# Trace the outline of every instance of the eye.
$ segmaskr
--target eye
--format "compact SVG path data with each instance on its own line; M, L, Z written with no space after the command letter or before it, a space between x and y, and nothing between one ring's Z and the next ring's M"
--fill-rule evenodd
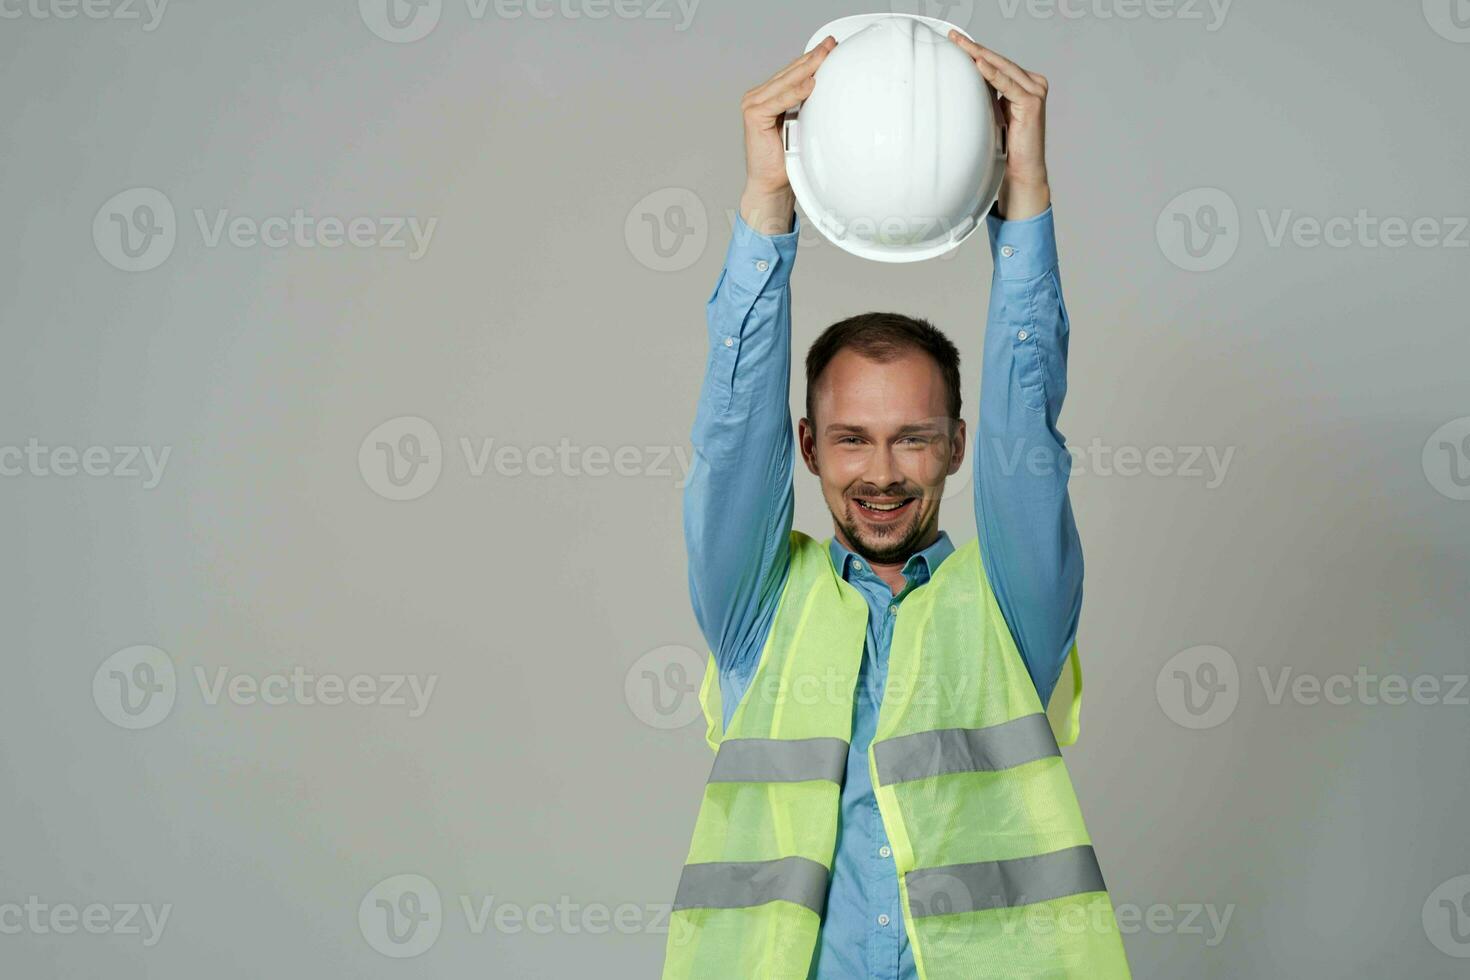
M860 443L861 439L858 437L849 435L847 436L839 437L837 441L839 445L855 445Z

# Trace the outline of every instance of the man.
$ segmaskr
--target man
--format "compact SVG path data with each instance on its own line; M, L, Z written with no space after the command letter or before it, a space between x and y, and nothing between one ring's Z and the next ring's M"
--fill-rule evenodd
M963 465L966 445L957 350L930 324L889 312L858 315L827 328L808 353L806 413L798 428L802 459L820 483L835 529L817 569L809 539L793 533L789 281L800 231L781 141L782 114L812 93L817 69L838 43L831 37L743 97L747 178L724 270L707 306L710 352L692 439L697 454L684 500L692 605L712 653L711 730L724 734L675 906L664 976L868 978L886 980L949 976L1128 976L1112 912L1067 782L1051 805L1034 802L1054 790L1017 789L1000 804L987 788L932 790L960 768L965 779L1067 779L1043 713L1074 642L1082 596L1082 555L1067 492L1067 456L1056 422L1064 398L1068 320L1060 289L1044 148L1046 79L951 31L995 91L1009 146L1004 184L987 224L995 265L986 338L973 489L983 578L971 547L958 552L938 523L944 482ZM869 765L876 732L903 728L889 714L915 715L925 680L935 702L1009 702L977 723L934 722ZM1011 843L1035 839L1016 859L924 869L918 813L961 813L931 837L969 857L1013 854ZM970 604L922 654L920 632L947 614L925 587L953 555L944 595L966 594ZM1052 946L1044 928L1011 913L1079 912L1087 938ZM955 631L985 633L989 594L1005 620L939 668L933 654ZM916 739L933 743L906 761L943 758L939 769L905 775L893 768ZM896 634L903 635L904 678L889 673ZM972 847L966 814L994 823ZM1052 466L1026 465L1038 445L1052 454ZM823 695L803 700L793 670ZM835 751L829 771L821 771L820 753Z

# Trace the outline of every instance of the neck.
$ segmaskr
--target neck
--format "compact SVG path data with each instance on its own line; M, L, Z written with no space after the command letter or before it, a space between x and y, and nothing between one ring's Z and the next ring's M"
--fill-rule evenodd
M867 562L877 576L889 586L892 594L897 595L907 584L903 571L904 566L912 555L933 545L938 539L940 533L937 523L906 553L890 563L885 563L874 561L857 548L841 528L834 523L834 532L837 539L843 546Z

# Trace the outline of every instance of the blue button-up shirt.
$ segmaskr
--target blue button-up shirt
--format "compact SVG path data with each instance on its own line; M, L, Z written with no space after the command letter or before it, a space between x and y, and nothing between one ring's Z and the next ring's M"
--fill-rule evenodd
M799 215L788 235L756 234L737 214L725 263L706 309L710 350L692 437L694 460L683 501L690 593L697 619L716 661L726 726L754 674L787 574L793 510L793 444L790 408L791 334L789 285L800 229ZM1020 221L986 218L994 266L985 338L973 467L974 503L982 564L1043 704L1047 703L1074 640L1082 597L1082 554L1067 491L1070 458L1056 424L1065 392L1069 323L1061 291L1051 211ZM831 884L812 975L820 980L914 980L916 973L902 918L896 870L871 785L866 755L877 724L896 614L905 596L924 583L955 548L943 531L935 542L910 557L903 568L906 586L897 594L833 537L830 547L834 566L868 600L869 620L857 689Z

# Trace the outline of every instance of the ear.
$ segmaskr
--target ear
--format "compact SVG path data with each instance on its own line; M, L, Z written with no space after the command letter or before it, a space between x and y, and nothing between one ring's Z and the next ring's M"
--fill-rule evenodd
M798 427L798 443L805 465L812 474L820 477L816 456L816 435L814 427L810 420L804 417L799 420Z
M967 433L966 424L963 419L955 420L952 432L952 453L947 475L952 476L957 473L964 461L967 443Z

